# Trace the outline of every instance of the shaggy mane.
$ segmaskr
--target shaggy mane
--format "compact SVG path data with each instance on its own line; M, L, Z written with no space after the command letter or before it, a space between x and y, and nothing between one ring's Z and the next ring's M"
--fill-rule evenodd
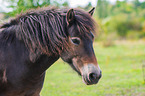
M61 9L63 10L55 9L44 9L42 10L32 10L26 13L19 16L15 19L11 20L10 22L3 25L0 28L6 28L3 30L6 30L8 28L12 28L16 30L16 35L17 33L19 37L21 37L27 46L31 51L35 51L37 49L41 50L44 53L50 54L53 53L60 53L61 50L65 48L66 45L67 47L67 37L69 36L69 32L67 32L68 25L67 24L66 16L68 9ZM74 8L75 16L75 22L74 22L77 26L78 31L81 36L87 36L88 32L92 31L93 33L95 29L95 25L94 22L92 18L88 13L81 10L75 9Z

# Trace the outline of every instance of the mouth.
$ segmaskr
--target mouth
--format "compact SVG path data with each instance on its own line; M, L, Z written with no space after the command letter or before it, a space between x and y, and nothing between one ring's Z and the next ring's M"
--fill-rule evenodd
M102 76L102 75L99 75L99 78L96 74L92 74L91 72L91 74L87 76L88 75L84 75L82 76L82 80L86 85L90 85L97 84ZM101 72L99 73L101 74Z
M97 84L99 80L97 82L95 81L92 82L86 78L84 78L82 77L83 82L87 85L90 85Z
M85 66L82 68L83 76L82 74L82 78L83 82L87 85L97 84L102 76L102 74L100 70L101 69L96 68L93 64L89 64Z

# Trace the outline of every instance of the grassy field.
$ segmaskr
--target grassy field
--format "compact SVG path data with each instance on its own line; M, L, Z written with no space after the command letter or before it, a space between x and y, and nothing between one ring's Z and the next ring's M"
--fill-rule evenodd
M143 61L145 61L145 42L141 41L134 41L136 42L130 41L116 41L113 46L105 48L103 47L101 42L95 43L94 46L95 53L98 60L99 65L102 70L103 76L100 81L97 85L88 86L83 83L81 77L77 75L77 73L72 70L68 64L64 63L61 59L51 66L47 72L44 85L41 94L43 96L145 96L145 83L143 79L143 73L142 69Z

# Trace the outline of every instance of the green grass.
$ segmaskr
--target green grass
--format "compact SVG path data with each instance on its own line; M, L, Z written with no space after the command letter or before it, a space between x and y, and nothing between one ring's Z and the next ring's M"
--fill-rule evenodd
M88 86L83 83L81 77L77 75L77 73L70 68L70 66L62 61L61 59L59 60L48 69L47 72L43 88L41 94L43 96L145 96L145 84L143 79L143 75L142 68L143 60L145 60L145 42L130 42L126 41L128 42L118 42L113 46L105 48L102 45L102 43L95 43L94 46L95 53L98 60L99 65L102 71L103 76L100 81L97 85Z

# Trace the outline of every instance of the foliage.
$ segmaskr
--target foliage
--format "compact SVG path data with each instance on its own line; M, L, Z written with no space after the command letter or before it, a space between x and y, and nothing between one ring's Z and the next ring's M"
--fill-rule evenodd
M33 9L40 7L51 5L55 5L56 7L67 6L68 6L68 2L65 0L63 2L56 0L58 1L54 0L56 1L50 0L5 0L11 5L7 7L12 8L13 8L13 11L8 13L7 14L7 15L12 16L14 16L21 13L21 12L25 12L26 10Z
M108 38L109 34L114 34L115 31L120 38L121 39L127 39L128 37L128 33L130 35L137 34L138 37L136 38L145 38L145 20L145 10L144 8L145 4L145 0L144 2L140 2L139 0L130 1L130 2L127 0L122 0L124 1L117 0L115 4L107 3L105 4L108 4L104 7L103 3L108 1L101 0L98 0L97 4L97 10L96 12L98 13L97 16L94 17L99 19L96 20L101 22L99 24L106 35ZM134 36L129 36L129 37L133 37L129 39L134 39L134 37ZM106 15L101 15L103 14L108 14ZM130 33L128 32L132 32L132 34ZM103 11L106 10L108 11ZM102 35L104 36L103 33ZM105 12L107 13L104 13Z

